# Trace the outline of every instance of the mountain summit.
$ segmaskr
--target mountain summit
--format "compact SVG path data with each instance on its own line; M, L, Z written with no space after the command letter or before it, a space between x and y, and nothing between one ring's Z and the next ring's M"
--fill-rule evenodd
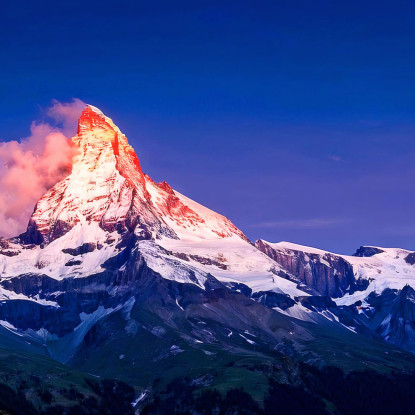
M30 219L26 232L17 239L24 246L33 246L30 251L18 245L14 246L16 255L4 263L3 274L13 276L17 272L37 272L40 263L43 273L57 279L82 275L86 276L102 268L103 262L116 255L125 247L125 241L149 241L149 244L141 244L140 249L154 269L162 269L169 278L196 282L203 285L212 265L228 278L239 281L239 276L258 287L267 287L274 282L279 266L252 245L244 234L227 218L195 202L176 191L166 182L156 183L142 171L137 155L120 129L96 107L87 105L80 116L77 133L70 141L75 153L70 174L51 188L38 202ZM96 247L81 260L72 260L67 254L83 246ZM160 255L160 250L167 250L175 253L163 261L154 258ZM298 291L293 283L282 282L291 287L294 294Z
M116 230L120 232L136 230L148 238L164 235L174 238L178 236L166 222L165 218L182 227L204 227L209 226L203 217L184 204L167 183L156 184L150 177L143 174L137 155L125 136L113 122L95 107L87 105L79 118L77 135L72 138L71 142L76 152L73 162L71 174L52 188L40 199L30 220L27 231L22 237L26 243L49 243L63 235L80 222L97 222L103 230L111 232ZM211 231L223 238L235 234L247 239L230 221L212 212L210 216L215 222Z

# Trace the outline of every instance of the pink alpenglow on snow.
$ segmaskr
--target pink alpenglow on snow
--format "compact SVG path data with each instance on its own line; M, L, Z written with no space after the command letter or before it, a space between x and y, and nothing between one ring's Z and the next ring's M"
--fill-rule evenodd
M197 211L185 200L175 193L167 183L156 184L149 176L143 174L137 155L125 136L113 122L94 106L87 105L82 112L78 122L77 134L70 140L69 147L74 155L71 168L61 179L41 197L37 203L24 236L26 241L36 243L49 243L63 235L80 222L97 223L104 230L109 232L126 230L140 232L148 236L151 228L152 237L166 236L176 239L181 230L205 230L209 236L223 238L237 235L246 240L245 235L226 218L207 209L207 217Z

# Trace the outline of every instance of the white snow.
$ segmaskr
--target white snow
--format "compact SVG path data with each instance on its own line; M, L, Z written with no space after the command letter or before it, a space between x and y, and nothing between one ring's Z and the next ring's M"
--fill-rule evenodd
M249 344L254 345L256 344L256 342L250 339L249 339L243 335L239 333L240 338L241 337L249 343Z
M180 306L180 305L177 298L176 299L176 303L179 308L183 311L185 310Z
M323 255L327 253L331 253L329 251L325 251L320 249L302 245L288 242L284 241L276 243L272 243L261 239L261 241L267 244L273 248L276 249L285 249L290 250L301 251L307 253L314 254Z
M94 111L96 113L101 116L105 118L105 116L101 110L96 107L89 104L86 106L88 107Z
M0 278L16 276L27 273L44 274L56 279L62 279L66 277L84 277L103 270L101 266L106 260L118 253L115 247L115 243L109 244L105 242L110 236L116 240L120 239L118 233L109 233L104 231L97 222L89 222L81 221L74 226L71 230L42 249L38 246L32 249L22 249L20 254L15 256L9 257L0 256ZM96 248L94 251L81 255L73 256L62 251L64 249L70 248L74 249L85 243L92 243L101 245L101 249ZM71 266L64 265L71 259L83 262L79 265Z
M22 335L17 328L13 325L7 321L3 320L0 320L0 325L6 329L14 334L19 335L17 336L23 337L23 333Z
M56 302L44 299L40 299L38 295L34 297L28 297L21 293L16 293L12 291L7 290L0 286L0 301L3 302L7 300L21 300L32 301L42 305L56 307L58 307L58 304Z
M149 392L150 391L146 390L140 393L140 394L131 404L133 408L147 396Z
M187 255L196 255L219 262L227 267L227 269L222 269L215 265L204 265L195 260L185 261L181 259L181 263L185 266L195 268L206 274L209 273L222 282L233 282L245 284L255 292L260 291L275 291L285 293L292 296L305 295L309 295L297 288L297 284L276 275L271 270L279 270L280 268L277 263L249 243L243 239L236 235L226 238L219 238L215 236L201 240L200 236L186 235L182 233L182 239L179 240L167 238L163 238L157 241L162 247L175 253L183 253Z

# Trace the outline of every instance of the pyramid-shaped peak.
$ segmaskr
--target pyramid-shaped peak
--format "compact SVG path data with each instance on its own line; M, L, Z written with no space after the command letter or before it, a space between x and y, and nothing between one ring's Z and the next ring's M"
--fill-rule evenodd
M90 131L96 128L114 131L119 132L119 130L110 118L106 116L101 110L94 106L87 104L84 109L78 121L78 136L85 132Z
M21 240L27 243L48 244L64 235L76 226L82 227L86 224L96 223L104 232L135 232L136 226L144 236L177 238L179 231L184 232L188 229L205 239L206 235L223 238L235 235L247 240L244 234L226 218L178 194L165 182L157 184L150 177L143 174L138 157L125 136L112 121L94 106L86 105L79 119L78 134L71 138L71 144L74 150L71 173L64 179L54 185L37 203L26 232L21 235Z
M95 119L93 118L105 120L107 118L103 112L99 109L97 107L87 104L83 110L79 119L80 122L85 119Z

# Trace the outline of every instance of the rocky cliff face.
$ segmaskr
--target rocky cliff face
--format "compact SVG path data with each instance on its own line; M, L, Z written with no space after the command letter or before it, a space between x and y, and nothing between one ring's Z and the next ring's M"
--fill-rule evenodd
M367 307L362 319L368 326L387 341L410 351L415 352L415 290L407 284L401 291L388 289L379 294L372 293L367 299Z
M295 277L297 281L313 289L322 295L333 297L339 297L343 295L348 291L353 290L357 288L352 265L341 257L333 254L322 252L306 252L294 249L284 246L271 245L262 240L256 240L255 246L279 264L288 272Z
M353 256L360 257L371 257L377 254L384 252L382 249L374 247L365 246L361 246L353 255Z

